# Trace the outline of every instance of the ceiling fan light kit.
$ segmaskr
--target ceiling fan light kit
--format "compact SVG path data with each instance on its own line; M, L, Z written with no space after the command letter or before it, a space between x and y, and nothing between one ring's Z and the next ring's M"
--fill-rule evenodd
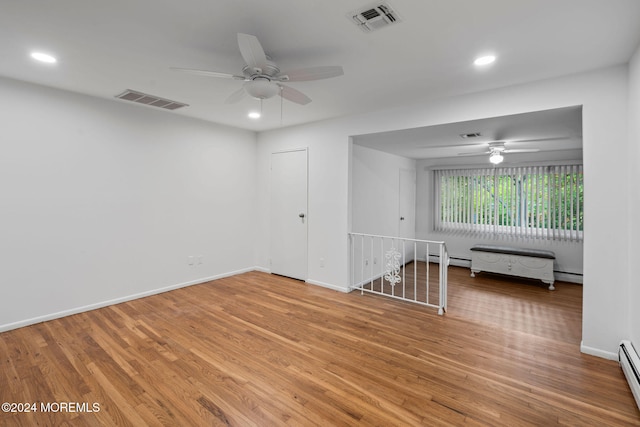
M489 161L495 165L501 163L504 159L503 154L508 153L528 153L537 152L541 150L537 148L511 149L505 147L505 141L495 141L488 144L488 151L480 152L461 152L457 154L460 156L477 156L489 154ZM528 141L534 141L533 139ZM518 142L516 141L510 141L513 142Z
M492 164L496 165L501 163L504 159L500 151L493 151L490 155L489 159Z
M276 95L280 92L280 86L273 82L267 79L263 78L257 78L253 80L245 83L244 88L248 94L254 98L261 100L270 98Z

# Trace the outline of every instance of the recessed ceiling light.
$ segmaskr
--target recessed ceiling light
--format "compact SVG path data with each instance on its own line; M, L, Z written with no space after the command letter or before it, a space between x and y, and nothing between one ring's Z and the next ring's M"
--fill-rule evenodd
M261 116L262 115L258 112L253 111L248 113L248 117L252 119L259 119Z
M493 63L496 59L496 57L492 55L488 55L486 56L479 57L474 61L474 65L478 66L482 66L487 65Z
M41 62L48 63L52 64L57 62L56 58L48 54L40 52L32 52L30 56L34 59Z

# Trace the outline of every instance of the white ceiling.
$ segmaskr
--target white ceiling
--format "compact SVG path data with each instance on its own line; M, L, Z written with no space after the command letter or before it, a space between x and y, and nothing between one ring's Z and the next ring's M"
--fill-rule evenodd
M487 153L490 142L503 141L506 149L537 149L544 153L543 158L551 160L560 155L559 151L571 151L573 156L582 157L582 107L570 107L446 124L371 134L352 136L355 144L409 158L419 159L455 157ZM470 133L480 134L476 137L461 137ZM522 159L522 154L516 156L511 154L506 157ZM523 158L539 157L528 154ZM489 155L483 155L483 161L487 160Z
M190 104L186 108L166 114L180 114L257 131L418 102L426 99L467 93L626 63L640 40L640 0L388 0L403 20L396 25L365 34L347 18L349 12L373 4L368 0L319 1L315 0L183 0L179 1L159 0L1 0L0 13L0 75L110 99L127 88ZM314 100L304 107L284 100L282 113L279 97L264 101L262 119L253 122L245 114L259 105L259 101L248 98L232 106L223 103L243 82L173 72L170 67L196 68L239 74L244 64L237 47L237 32L257 35L267 53L284 70L323 65L343 65L345 76L320 81L289 83ZM36 63L28 57L33 49L52 53L60 60L54 66ZM472 65L474 57L484 53L496 53L498 61L480 71Z

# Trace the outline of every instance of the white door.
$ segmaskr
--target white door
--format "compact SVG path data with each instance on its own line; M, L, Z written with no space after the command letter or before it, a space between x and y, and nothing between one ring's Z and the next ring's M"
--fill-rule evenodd
M271 219L271 272L277 274L303 280L307 279L307 182L307 149L272 154L271 163L271 207L270 211Z
M399 186L399 211L398 215L399 225L398 237L415 239L415 216L416 204L415 200L416 196L416 171L412 170L400 169ZM405 247L405 262L411 262L414 258L414 247L413 243L406 242Z

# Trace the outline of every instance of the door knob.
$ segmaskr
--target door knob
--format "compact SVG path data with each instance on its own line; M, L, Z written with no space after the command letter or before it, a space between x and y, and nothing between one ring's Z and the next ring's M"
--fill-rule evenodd
M305 214L304 213L300 213L299 216L301 218L305 218Z

